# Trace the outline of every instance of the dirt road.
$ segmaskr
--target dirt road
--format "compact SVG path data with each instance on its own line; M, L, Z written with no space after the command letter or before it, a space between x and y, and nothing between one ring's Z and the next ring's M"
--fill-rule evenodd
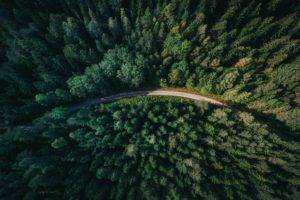
M120 93L113 95L105 97L90 99L87 100L78 104L74 105L70 107L70 111L75 111L81 108L103 103L110 102L120 99L125 98L141 96L169 96L180 97L190 99L197 101L205 101L212 104L221 106L225 106L225 104L210 98L196 94L186 92L170 90L156 89L158 90L141 91L137 91Z

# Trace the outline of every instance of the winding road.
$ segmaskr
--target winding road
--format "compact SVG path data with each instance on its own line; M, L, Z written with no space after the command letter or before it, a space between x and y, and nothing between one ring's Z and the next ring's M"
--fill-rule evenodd
M188 92L176 91L176 89L158 89L154 90L136 91L119 93L114 95L103 97L98 98L88 99L80 103L74 104L70 106L69 107L69 111L73 112L78 110L82 108L98 104L110 102L124 98L136 97L141 96L168 96L179 97L193 100L201 102L202 101L219 106L227 106L227 105L214 99L210 98L200 95ZM24 125L18 127L25 129L29 129L33 127L32 125Z
M158 90L137 91L120 93L113 95L99 98L89 99L78 104L73 105L69 107L70 112L71 111L75 111L81 108L103 103L111 102L119 99L132 97L143 96L167 96L180 97L190 99L197 101L204 101L215 105L222 106L227 106L223 103L215 100L201 95L185 92L172 90L160 89L156 89Z

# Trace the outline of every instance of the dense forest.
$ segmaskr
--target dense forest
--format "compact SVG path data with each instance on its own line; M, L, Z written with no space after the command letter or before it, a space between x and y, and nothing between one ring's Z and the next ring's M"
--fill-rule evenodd
M9 199L18 199L23 196L27 199L37 199L42 197L50 199L108 199L216 199L270 199L274 196L281 199L288 199L299 195L299 143L289 141L269 124L257 119L249 113L225 108L212 107L207 104L202 104L174 99L147 99L150 97L101 105L93 109L83 109L71 115L65 107L56 108L34 122L34 128L20 127L4 134L2 138L1 155L6 161L2 171L9 168L13 169L3 178L4 183L1 192ZM16 159L10 162L12 156ZM16 180L19 175L23 178Z
M0 0L0 199L182 199L299 199L300 195L300 56L300 3L295 0ZM216 96L229 106L221 107L174 98L133 98L85 108L70 112L70 105L95 97L103 97L121 92L139 90L147 88L169 88L183 88L209 96Z

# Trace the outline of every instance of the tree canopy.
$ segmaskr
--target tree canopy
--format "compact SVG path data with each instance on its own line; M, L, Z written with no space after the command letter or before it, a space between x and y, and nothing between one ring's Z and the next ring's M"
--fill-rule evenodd
M300 79L299 62L300 43L299 2L293 0L104 0L1 0L0 6L0 199L299 199L299 152L300 114L299 103ZM121 92L169 87L178 87L223 100L229 106L222 108L172 99L166 101L162 99L132 99L70 112L70 106L94 97L100 98Z

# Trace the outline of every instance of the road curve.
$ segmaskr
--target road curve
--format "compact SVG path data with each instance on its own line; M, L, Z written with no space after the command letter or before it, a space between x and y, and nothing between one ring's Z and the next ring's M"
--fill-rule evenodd
M180 97L190 99L197 101L204 101L209 103L212 104L220 106L227 106L223 103L215 100L201 95L185 92L171 90L157 89L158 90L137 91L120 93L113 95L99 98L89 99L85 101L75 105L70 106L69 109L71 111L75 111L83 107L86 107L98 104L110 102L124 98L134 97L141 96L167 96Z

